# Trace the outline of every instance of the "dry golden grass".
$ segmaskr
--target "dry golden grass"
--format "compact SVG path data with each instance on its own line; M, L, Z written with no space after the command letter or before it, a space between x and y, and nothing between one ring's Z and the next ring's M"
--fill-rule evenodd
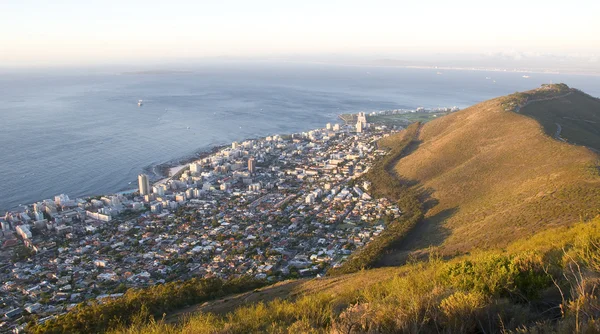
M351 274L341 276L312 279L288 280L250 292L235 295L231 295L224 298L185 308L168 315L164 320L168 323L175 323L185 321L189 316L199 312L223 315L234 310L239 307L268 302L278 299L289 300L294 300L302 296L313 295L323 292L329 293L337 295L355 291L358 288L366 288L383 280L390 279L406 271L408 268L400 267L388 267L361 271Z
M600 177L593 171L599 156L585 148L562 143L547 136L536 120L504 109L502 105L510 97L504 97L488 101L425 124L420 133L420 145L415 151L400 160L396 167L397 173L404 178L417 181L421 191L428 192L437 204L427 212L425 221L412 236L413 240L403 245L402 249L386 258L388 264L400 263L405 260L407 252L433 245L440 246L441 253L449 255L478 248L488 248L505 245L510 241L525 237L552 226L568 225L583 219L589 219L597 214L600 201Z

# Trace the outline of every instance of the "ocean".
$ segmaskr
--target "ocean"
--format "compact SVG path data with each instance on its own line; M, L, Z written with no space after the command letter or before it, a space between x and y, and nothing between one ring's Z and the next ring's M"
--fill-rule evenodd
M176 161L212 147L250 138L305 131L338 122L337 114L405 108L467 106L498 96L538 87L543 83L562 82L596 96L600 96L600 77L557 74L527 74L530 78L523 78L524 73L353 66L275 62L224 62L205 66L199 65L187 71L125 73L121 70L15 70L0 72L0 212L64 193L74 197L111 193L135 188L137 175L157 165ZM144 105L138 108L137 101L144 100Z

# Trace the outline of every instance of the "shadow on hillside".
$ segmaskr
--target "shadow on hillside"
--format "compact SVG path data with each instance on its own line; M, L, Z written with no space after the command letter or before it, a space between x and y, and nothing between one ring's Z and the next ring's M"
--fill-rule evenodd
M401 179L403 183L412 187L416 190L419 195L419 199L423 205L424 212L427 212L434 207L439 204L439 200L433 197L435 190L432 188L425 188L421 185L419 185L418 181L413 180Z
M404 264L415 251L441 245L451 232L447 228L443 226L443 222L454 214L458 208L450 208L442 211L433 216L427 218L418 223L406 236L396 241L375 265L375 267L388 266L395 266ZM398 174L395 168L402 158L409 155L418 149L422 141L417 139L419 137L420 127L415 137L396 158L389 162L385 168L388 173L398 179L401 184L415 189L419 195L419 199L423 206L424 211L427 212L439 204L439 201L433 197L434 189L430 188L425 188L416 180L405 178Z
M520 113L537 121L543 128L546 135L552 138L572 144L587 147L597 153L600 148L600 130L598 126L600 122L600 100L592 97L584 93L575 91L573 94L552 100L541 101L529 104L521 109Z
M419 146L422 142L422 140L415 139L414 138L408 146L407 146L403 152L403 156L407 156L414 152Z
M403 182L410 182L409 180L405 180L400 177L395 170L395 167L401 159L409 155L417 149L422 142L421 140L413 139L396 158L389 162L387 166L385 168L387 172L391 175L395 175L397 177Z
M408 233L406 237L394 244L390 250L385 254L377 264L376 267L387 266L397 266L405 264L409 258L423 259L428 256L427 248L431 247L440 246L450 234L450 230L443 225L444 221L453 216L458 209L452 208L443 210L433 216L427 218L420 222L413 230ZM424 202L424 206L433 205L438 201L430 198Z

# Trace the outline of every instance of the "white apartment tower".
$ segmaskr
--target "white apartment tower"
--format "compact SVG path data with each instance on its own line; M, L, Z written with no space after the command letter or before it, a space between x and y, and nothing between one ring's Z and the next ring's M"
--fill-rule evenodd
M363 132L364 130L368 128L368 124L366 118L366 114L363 112L359 112L358 114L356 126L356 131L359 133Z
M364 129L363 128L363 123L359 121L356 124L356 132L358 133L362 133Z
M360 112L358 113L358 117L357 121L363 123L363 125L366 125L367 123L366 116L365 112Z
M144 196L150 194L151 190L148 178L149 177L145 174L139 174L138 177L139 191L140 195Z
M201 165L196 162L192 163L190 163L190 169L191 173L195 174L199 174L201 171Z

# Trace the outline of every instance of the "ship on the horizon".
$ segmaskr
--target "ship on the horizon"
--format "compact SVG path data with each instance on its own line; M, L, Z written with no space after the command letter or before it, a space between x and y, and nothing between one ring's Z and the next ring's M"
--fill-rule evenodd
M138 102L138 106L142 106L143 104L143 100L139 100Z

